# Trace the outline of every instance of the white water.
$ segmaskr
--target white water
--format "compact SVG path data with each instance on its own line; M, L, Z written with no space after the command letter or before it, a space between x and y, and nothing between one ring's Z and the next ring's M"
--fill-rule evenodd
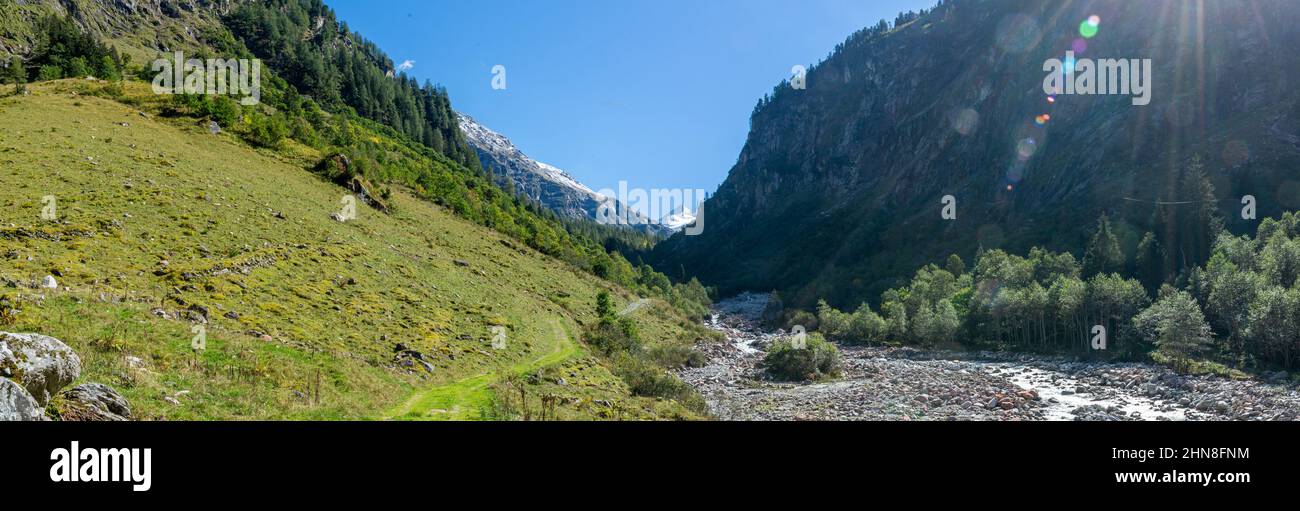
M1052 363L1039 364L1032 361L990 361L953 354L947 356L936 354L938 359L960 360L972 370L1000 376L1020 388L1036 392L1041 400L1042 419L1068 421L1077 419L1072 412L1081 407L1095 405L1110 412L1144 420L1186 420L1185 407L1160 401L1145 394L1141 386L1104 385L1100 386L1084 384L1069 372L1052 368ZM780 336L785 332L763 332L758 324L768 296L757 294L744 294L715 304L714 311L708 322L709 326L725 334L731 344L747 358L761 353L759 345Z
M1098 397L1091 392L1077 393L1079 381L1061 372L1046 370L1024 364L995 362L986 364L1020 387L1037 392L1045 405L1044 414L1046 419L1064 421L1074 420L1073 410L1082 406L1097 405L1103 408L1116 407L1131 417L1135 412L1142 420L1158 420L1162 418L1169 420L1185 420L1185 415L1179 407L1162 406L1152 399L1143 395L1136 389L1124 389L1119 396Z

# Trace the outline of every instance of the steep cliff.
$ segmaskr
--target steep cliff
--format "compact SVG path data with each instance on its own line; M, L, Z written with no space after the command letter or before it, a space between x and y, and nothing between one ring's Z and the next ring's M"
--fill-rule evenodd
M1168 248L1194 242L1173 237L1163 221L1185 204L1198 202L1180 187L1198 157L1216 193L1214 207L1234 230L1254 225L1239 218L1241 196L1255 195L1260 218L1300 207L1300 113L1295 86L1300 3L1271 0L1246 2L1116 1L1048 2L955 0L893 26L883 25L856 33L808 73L805 90L783 83L754 109L748 140L726 180L705 206L708 222L702 236L676 236L658 245L651 259L669 269L681 266L725 292L780 289L789 304L806 306L823 297L844 306L871 299L919 266L956 253L969 260L980 247L1022 251L1033 245L1078 252L1099 214L1110 213L1129 253L1145 232L1154 231ZM1132 95L1048 95L1044 91L1046 61L1065 58L1068 50L1081 59L1151 59L1150 104L1135 106ZM943 196L955 198L956 220L942 218ZM1171 253L1171 264L1195 264L1196 254Z

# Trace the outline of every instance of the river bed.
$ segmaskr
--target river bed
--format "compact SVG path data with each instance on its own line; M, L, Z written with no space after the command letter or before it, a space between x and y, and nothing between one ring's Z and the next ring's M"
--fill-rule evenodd
M770 381L759 367L767 344L785 333L765 331L757 326L766 295L745 294L717 303L707 326L726 335L726 343L705 342L696 347L710 359L705 366L680 370L680 377L701 392L715 417L724 420L1281 420L1300 419L1300 395L1295 386L1208 376L1180 376L1161 366L1130 363L1104 363L1065 358L982 352L936 352L908 348L840 346L845 373L834 381L797 383Z

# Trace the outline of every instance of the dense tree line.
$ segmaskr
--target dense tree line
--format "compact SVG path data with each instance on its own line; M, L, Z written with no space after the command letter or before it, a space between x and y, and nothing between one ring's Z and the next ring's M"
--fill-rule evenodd
M349 30L346 24L338 22L333 11L320 0L272 0L242 4L224 19L226 25L252 52L265 61L300 92L332 112L348 107L363 117L389 126L407 137L435 149L462 166L476 170L480 163L460 132L446 89L428 83L422 84L396 69L391 59L372 42Z
M1272 367L1295 368L1300 350L1300 214L1287 213L1282 219L1263 219L1254 238L1221 232L1207 249L1209 261L1204 267L1191 268L1173 284L1164 283L1151 295L1139 280L1124 275L1126 264L1107 218L1099 220L1082 265L1073 255L1033 248L1026 258L997 250L981 251L969 273L958 257L951 256L943 268L931 264L917 271L908 285L885 292L878 310L865 303L852 312L842 312L821 301L812 324L830 340L853 343L917 344L930 347L989 346L1047 352L1111 355L1129 359L1153 358L1185 371L1195 360L1210 359L1249 369ZM1105 329L1107 343L1103 352L1092 346L1097 325Z
M81 31L70 19L50 14L37 20L34 28L37 36L31 57L26 62L14 55L9 66L10 71L8 79L13 83L93 76L107 80L119 80L127 62L115 49L104 44L94 37Z

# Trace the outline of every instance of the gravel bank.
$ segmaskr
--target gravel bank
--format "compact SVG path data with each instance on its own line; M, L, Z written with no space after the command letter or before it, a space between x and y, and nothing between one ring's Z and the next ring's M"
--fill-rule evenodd
M841 347L845 374L836 381L812 383L769 382L758 367L765 346L781 332L762 332L756 321L765 298L760 295L743 295L717 304L710 326L726 335L729 342L699 345L709 359L707 366L680 371L681 378L701 391L716 418L726 420L1297 420L1300 416L1300 393L1294 385L1177 375L1162 367L1139 364L1096 363L1059 358L983 353L928 352L907 348Z

